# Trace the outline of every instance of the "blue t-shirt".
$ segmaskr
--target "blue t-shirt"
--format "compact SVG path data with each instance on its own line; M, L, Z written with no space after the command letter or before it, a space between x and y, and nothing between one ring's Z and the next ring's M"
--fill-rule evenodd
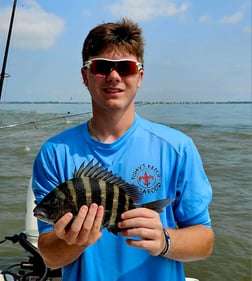
M58 185L73 177L74 168L79 168L83 161L87 163L93 159L102 163L106 167L129 183L137 185L143 194L143 203L166 198L176 198L160 215L161 220L164 227L179 228L197 224L212 226L208 210L208 206L212 198L212 190L203 168L201 159L192 139L177 130L145 120L136 114L134 122L125 134L111 144L100 143L90 137L86 123L67 130L49 139L42 147L34 162L33 175L33 188L37 203L40 202L43 197ZM103 234L100 240L88 247L76 261L62 269L63 280L100 281L137 281L141 280L150 281L180 281L185 280L184 271L182 263L158 256L152 256L145 250L132 247L126 244L125 239L120 233L116 236L103 228ZM53 226L38 220L39 233L47 232L53 230Z

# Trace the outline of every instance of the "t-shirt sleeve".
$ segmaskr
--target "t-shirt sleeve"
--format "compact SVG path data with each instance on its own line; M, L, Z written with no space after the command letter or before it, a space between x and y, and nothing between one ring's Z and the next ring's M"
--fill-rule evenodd
M58 182L55 171L55 167L53 167L53 155L52 151L48 150L43 147L35 158L33 166L32 183L32 188L34 193L35 199L35 203L36 205L52 190L58 185ZM48 232L53 230L53 225L42 221L38 219L38 229L40 234L43 233Z
M212 199L212 189L203 167L202 161L198 151L191 138L184 149L180 165L180 173L179 173L176 191L176 204L174 207L175 218L179 227L184 227L197 224L200 224L211 227L211 221L208 209L210 203Z

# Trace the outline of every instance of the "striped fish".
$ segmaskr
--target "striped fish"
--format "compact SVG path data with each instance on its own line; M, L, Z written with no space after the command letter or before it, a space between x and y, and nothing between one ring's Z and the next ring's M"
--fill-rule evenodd
M93 166L93 159L86 165L84 161L79 169L74 171L73 178L61 184L44 197L40 203L33 209L34 216L43 221L53 224L59 220L59 218L68 212L72 213L75 218L81 206L84 205L90 206L91 203L95 203L103 206L105 210L103 220L102 227L106 227L108 230L117 235L117 233L121 230L116 226L121 219L121 214L125 211L136 208L141 207L149 208L158 212L161 212L163 208L169 204L173 199L164 199L141 205L137 205L142 198L142 194L136 186L128 183L104 167L98 162Z

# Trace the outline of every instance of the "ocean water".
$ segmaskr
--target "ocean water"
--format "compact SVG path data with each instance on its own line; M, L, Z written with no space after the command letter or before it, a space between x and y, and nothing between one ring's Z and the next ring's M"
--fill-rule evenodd
M186 275L204 281L220 280L225 281L250 281L252 277L251 273L252 257L252 161L252 103L248 104L149 104L136 106L136 111L141 115L149 119L181 130L193 138L200 152L207 173L213 188L213 199L210 209L215 237L214 253L207 260L188 263L185 264ZM0 242L6 236L11 236L24 230L24 225L26 194L34 157L42 143L49 137L60 131L80 123L90 118L90 104L0 104ZM23 249L18 245L8 241L0 245L0 270L26 259L27 255Z

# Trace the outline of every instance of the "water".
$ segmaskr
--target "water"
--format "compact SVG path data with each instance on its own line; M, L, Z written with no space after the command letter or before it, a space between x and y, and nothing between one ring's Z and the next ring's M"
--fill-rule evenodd
M156 105L143 105L136 108L139 114L149 119L169 125L183 131L193 138L201 154L207 174L212 184L214 193L213 200L210 209L216 238L213 256L204 261L199 261L185 264L186 275L197 278L202 281L224 280L229 281L251 281L252 225L251 193L252 173L252 121L251 110L252 104L158 104ZM0 185L1 189L0 202L0 241L6 236L11 236L24 230L24 219L27 187L31 173L33 159L42 143L49 137L57 132L77 124L90 118L90 104L51 104L47 105L41 104L0 104ZM0 245L0 269L23 260L26 254L21 247L8 241Z

